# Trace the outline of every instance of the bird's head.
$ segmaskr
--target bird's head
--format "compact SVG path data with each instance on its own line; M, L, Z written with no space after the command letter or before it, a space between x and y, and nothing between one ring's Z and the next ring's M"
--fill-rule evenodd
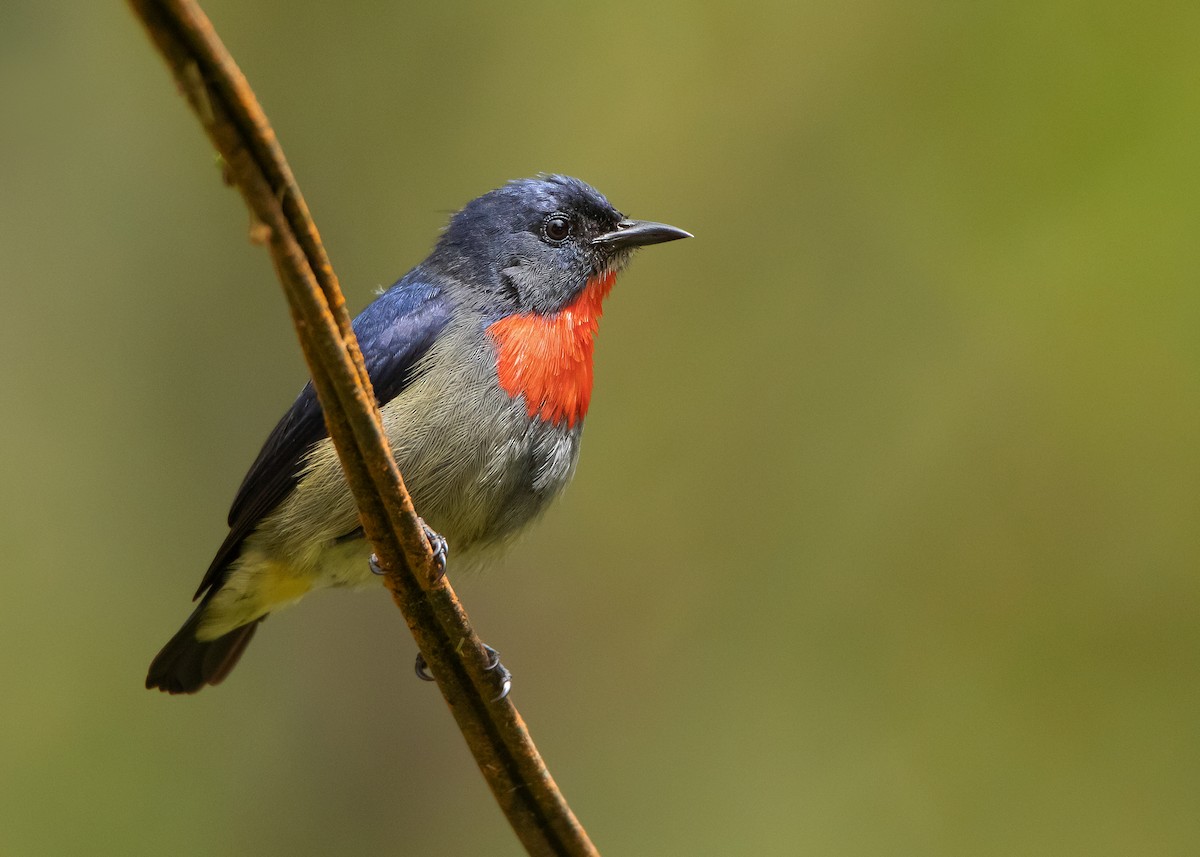
M553 315L574 302L589 285L618 272L637 247L689 237L689 233L665 224L627 219L600 193L579 179L558 175L513 181L470 202L452 218L427 264L440 268L466 287L465 299L489 315L527 314Z

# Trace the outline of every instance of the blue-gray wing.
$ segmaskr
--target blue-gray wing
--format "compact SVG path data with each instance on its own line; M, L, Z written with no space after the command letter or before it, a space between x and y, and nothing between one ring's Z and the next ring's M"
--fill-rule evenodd
M441 288L420 276L419 268L405 277L366 308L352 323L379 403L383 405L400 395L419 373L420 362L449 322L450 305ZM231 529L209 567L195 597L222 585L228 565L236 558L245 539L297 484L309 450L328 435L323 414L310 381L271 433L245 477L230 510L228 520Z

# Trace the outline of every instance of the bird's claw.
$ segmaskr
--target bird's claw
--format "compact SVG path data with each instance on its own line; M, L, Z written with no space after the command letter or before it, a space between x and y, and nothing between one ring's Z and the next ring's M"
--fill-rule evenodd
M417 518L432 550L435 572L430 582L438 582L445 574L449 549L447 540L440 534L427 525L423 519Z
M490 657L490 662L484 671L495 672L500 691L499 695L495 697L493 701L503 700L510 693L512 686L512 673L502 664L498 651L484 643L483 647ZM419 679L430 682L435 681L434 677L428 672L426 660L422 654L418 652L415 662L415 673Z
M500 693L492 701L500 701L507 697L512 687L512 673L501 662L499 654L495 649L484 643L483 647L492 659L486 670L496 672L497 682L500 686Z
M427 525L422 519L418 518L420 525L432 551L435 571L430 582L438 582L445 574L449 549L448 543L446 539ZM383 576L385 573L379 564L378 558L373 552L368 560L371 572L378 576Z

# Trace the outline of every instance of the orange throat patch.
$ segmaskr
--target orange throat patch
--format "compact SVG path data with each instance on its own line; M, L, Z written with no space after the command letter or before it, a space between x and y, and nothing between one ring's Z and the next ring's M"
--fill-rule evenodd
M512 397L524 396L529 415L557 425L564 422L572 428L587 414L593 383L593 348L604 299L611 290L616 276L615 272L606 272L590 279L576 299L554 315L545 316L534 313L508 316L488 326L487 331L496 344L498 377L501 388Z

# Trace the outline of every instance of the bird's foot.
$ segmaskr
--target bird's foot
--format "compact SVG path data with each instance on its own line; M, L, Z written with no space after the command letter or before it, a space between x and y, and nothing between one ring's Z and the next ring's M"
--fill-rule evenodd
M422 653L418 652L415 661L415 672L417 677L423 681L432 682L436 680L427 670L427 663Z
M432 550L435 572L432 576L431 582L438 582L445 574L449 549L447 540L440 534L427 525L423 519L418 517L419 522Z
M498 652L484 643L484 648L491 658L486 670L494 673L494 677L499 688L499 693L492 701L500 701L507 697L512 687L512 673L502 663Z
M484 643L483 648L488 653L490 661L485 671L494 672L497 685L499 689L499 694L492 701L498 701L507 697L512 687L512 673L501 662L498 652ZM434 677L427 671L427 663L422 654L418 653L415 662L415 671L418 678L424 681L435 681Z
M448 543L446 539L427 525L424 520L418 517L419 522L432 550L434 565L434 572L431 578L431 582L438 582L445 574L449 549ZM376 575L381 576L385 574L378 562L378 558L373 552L368 560L371 572Z

